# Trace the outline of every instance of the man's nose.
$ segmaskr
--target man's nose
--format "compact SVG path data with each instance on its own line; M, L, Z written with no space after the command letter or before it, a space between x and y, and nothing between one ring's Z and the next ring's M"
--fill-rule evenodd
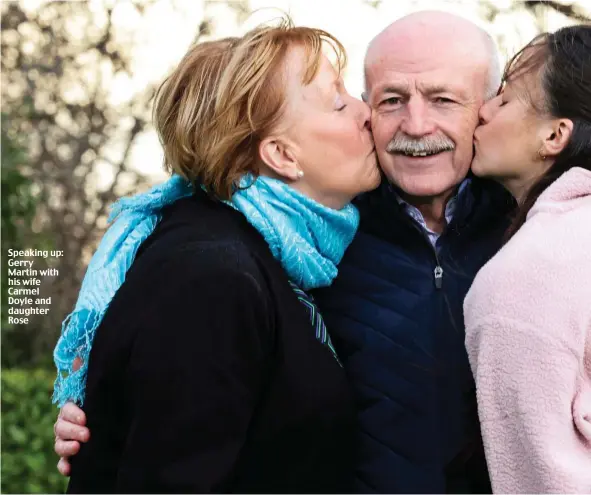
M418 138L434 132L434 125L432 119L430 118L428 106L425 102L417 99L412 99L407 103L406 112L399 129L409 136Z

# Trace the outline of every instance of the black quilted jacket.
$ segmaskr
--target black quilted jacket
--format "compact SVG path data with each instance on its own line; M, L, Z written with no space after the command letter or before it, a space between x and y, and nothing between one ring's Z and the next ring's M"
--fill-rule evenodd
M459 197L454 219L439 240L437 253L416 223L404 214L387 185L359 199L362 218L361 229L339 268L339 275L333 286L315 294L329 331L346 370L355 395L359 421L358 456L356 467L356 488L359 492L402 493L487 492L490 488L479 433L474 384L464 346L463 300L477 272L500 248L513 201L498 185L474 178Z

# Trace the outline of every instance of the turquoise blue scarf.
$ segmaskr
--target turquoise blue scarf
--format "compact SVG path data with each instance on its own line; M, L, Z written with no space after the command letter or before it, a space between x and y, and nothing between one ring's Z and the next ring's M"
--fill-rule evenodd
M358 210L350 204L341 210L331 209L305 196L279 180L259 176L252 186L238 192L234 195L230 204L246 216L247 220L260 232L267 242L274 257L280 261L290 280L302 289L307 290L330 285L337 274L337 266L340 262L345 251L353 239L359 223Z
M168 181L143 194L120 200L113 207L109 221L115 220L104 236L88 267L74 310L63 322L61 336L54 351L54 359L58 372L55 383L53 399L60 407L70 400L83 404L88 358L96 330L116 292L122 284L140 246L154 230L160 220L163 207L192 194L191 185L176 175ZM337 274L337 266L357 230L359 219L358 211L350 204L341 210L330 209L301 194L281 181L260 176L256 180L246 177L241 185L249 187L237 191L228 204L242 213L267 241L274 257L280 261L291 282L301 289L306 290L330 285ZM76 356L82 360L81 368L73 373L72 365Z

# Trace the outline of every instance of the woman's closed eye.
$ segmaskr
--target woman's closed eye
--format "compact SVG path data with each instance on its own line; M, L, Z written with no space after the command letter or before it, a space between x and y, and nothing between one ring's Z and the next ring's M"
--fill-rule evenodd
M498 106L500 107L505 106L508 102L509 104L509 97L506 86L505 88L504 86L499 92L495 98L498 102Z
M346 104L341 96L342 95L337 95L337 96L335 100L335 107L336 111L343 111L347 106L347 104Z

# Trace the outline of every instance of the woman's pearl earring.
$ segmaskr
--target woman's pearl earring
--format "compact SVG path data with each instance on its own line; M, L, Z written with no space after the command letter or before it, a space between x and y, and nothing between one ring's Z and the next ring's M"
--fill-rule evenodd
M297 174L297 178L300 179L304 177L304 171L302 170L298 170Z

